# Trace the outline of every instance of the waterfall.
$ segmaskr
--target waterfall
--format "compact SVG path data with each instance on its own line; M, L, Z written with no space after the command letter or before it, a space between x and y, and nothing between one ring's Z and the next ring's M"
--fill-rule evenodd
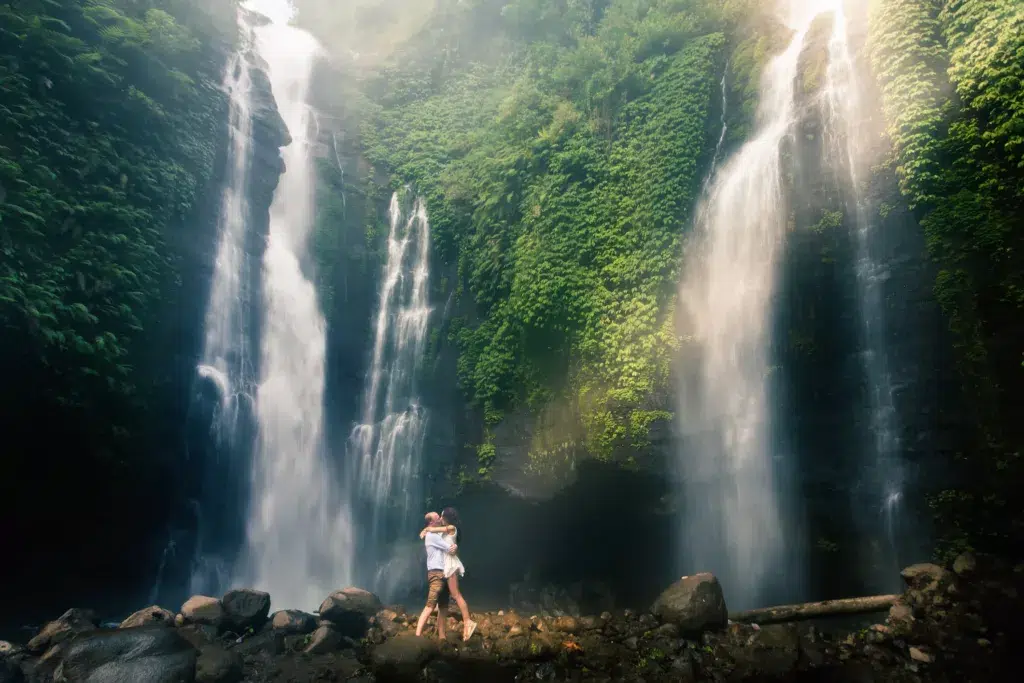
M218 244L211 288L205 319L205 339L196 375L216 393L211 423L213 456L204 466L204 505L212 510L211 523L197 527L189 588L194 593L218 592L233 559L232 537L239 536L242 530L230 528L239 508L244 505L246 469L251 442L256 371L253 358L252 301L252 268L247 247L250 212L248 200L253 131L251 66L247 58L252 38L247 23L239 20L243 43L226 65L222 87L229 95L229 140L225 182L218 212ZM172 535L161 559L157 586L162 579L169 552L173 555L175 542Z
M315 182L311 125L313 115L307 101L314 65L321 51L312 35L288 25L293 12L288 0L252 0L246 6L269 17L270 23L255 29L257 54L266 62L273 96L293 141L282 150L286 167L274 194L262 272L263 315L261 326L260 376L256 399L258 431L251 482L252 488L245 552L236 570L236 581L268 591L279 606L312 609L327 593L350 582L351 526L346 506L338 496L321 447L325 360L325 320L307 267Z
M383 540L390 540L386 523L390 510L407 525L412 506L416 501L414 479L418 474L427 417L426 412L419 402L416 381L423 354L430 309L428 302L429 258L430 238L428 217L423 199L416 199L410 212L403 213L397 191L390 201L387 253L380 292L370 366L362 402L362 422L353 429L349 441L349 461L355 463L360 496L366 499L368 519L360 519L360 527L364 529L366 552L359 552L369 567L382 567L370 577L376 590L387 596L405 579L404 572L388 571L402 563L377 561L376 554Z
M784 507L787 460L773 442L769 388L769 329L781 247L789 220L782 164L783 148L793 134L798 117L795 86L799 58L814 16L790 16L794 34L786 50L771 60L762 75L756 134L719 168L698 207L694 236L687 249L685 275L680 288L681 320L693 359L684 370L679 394L682 440L677 459L685 500L685 526L681 533L686 572L713 571L720 579L733 608L746 608L789 595L803 581L786 557L798 522Z
M878 238L863 184L865 164L871 159L865 143L872 138L862 125L865 120L862 86L859 82L849 40L850 23L843 0L822 0L832 14L833 24L828 46L829 59L822 100L828 161L839 177L841 186L848 186L852 195L848 203L854 219L856 254L855 268L861 326L861 356L868 394L868 436L865 457L868 466L855 487L854 515L869 538L885 539L886 543L880 557L873 562L888 579L878 590L896 590L899 586L898 528L904 479L900 457L900 439L886 348L883 286L888 277L885 263L878 256Z

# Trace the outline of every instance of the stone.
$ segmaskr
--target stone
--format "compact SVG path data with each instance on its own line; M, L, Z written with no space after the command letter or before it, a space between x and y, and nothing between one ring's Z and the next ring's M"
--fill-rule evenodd
M931 663L935 660L933 656L921 648L915 647L909 647L909 654L912 660L922 663Z
M243 656L236 651L214 646L203 649L200 653L196 662L195 679L196 683L237 683L243 679Z
M552 624L554 630L566 633L576 633L579 629L579 624L577 618L570 616L563 616L555 618Z
M423 667L438 651L436 643L433 639L407 634L403 634L387 641L373 650L371 656L371 666L378 681L387 682L416 681Z
M150 625L154 625L173 626L175 622L175 613L155 605L137 611L120 623L119 628L132 628Z
M728 619L727 608L720 584L715 576L710 573L701 573L696 575L684 577L668 588L658 597L652 608L652 612L665 623L674 623L684 635L696 635L706 631L722 629L726 626Z
M223 606L219 600L208 596L196 595L188 599L182 606L180 610L185 623L201 624L220 628L224 623L225 615Z
M955 573L960 576L968 576L974 573L977 567L977 561L974 555L970 553L962 553L954 560L952 568Z
M734 669L741 679L763 677L769 680L781 680L795 669L799 661L800 647L799 631L794 624L765 625L755 631L748 632L744 630L737 633L724 648L735 664Z
M901 576L910 588L925 593L929 593L938 590L944 590L953 583L951 573L939 566L931 563L920 563L907 567L901 571Z
M323 654L337 650L342 644L342 635L328 625L322 625L313 632L308 644L303 651L308 654Z
M372 593L358 588L350 587L331 593L322 603L318 611L321 619L330 622L340 633L354 637L361 637L366 631L369 624L369 618L375 615L381 608L381 603L378 597Z
M65 648L60 662L54 671L53 683L110 683L114 682L149 683L193 683L198 651L175 630L159 626L141 627L100 632L77 637Z
M294 634L303 635L314 632L317 627L317 620L315 616L311 614L297 610L281 610L273 614L271 618L271 626L274 631L287 635L292 635Z
M36 636L28 642L27 649L32 652L40 653L58 644L73 635L97 629L95 614L90 610L73 608L68 610L57 619L47 623Z
M0 657L5 657L13 655L18 653L21 649L17 646L7 641L0 640Z
M242 633L250 629L257 630L267 621L271 604L271 599L268 593L252 589L236 589L225 594L221 600L224 611L225 625L238 633Z

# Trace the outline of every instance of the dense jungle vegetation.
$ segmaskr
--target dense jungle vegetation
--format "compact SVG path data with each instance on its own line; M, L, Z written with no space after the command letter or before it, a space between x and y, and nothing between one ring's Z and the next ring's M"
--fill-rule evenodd
M682 237L718 132L719 86L727 60L731 65L730 83L749 114L770 31L751 36L753 2L708 3L694 0L518 2L459 3L438 24L445 32L424 32L429 47L404 51L366 88L377 107L365 132L370 157L427 196L441 258L458 263L458 294L473 301L472 311L456 322L454 336L460 352L459 381L491 426L508 410L523 404L539 413L553 406L569 406L570 419L556 422L560 436L548 445L553 451L577 440L598 457L631 456L645 444L652 421L667 417L670 363L679 342L673 326L672 306ZM484 475L491 449L480 450Z
M5 511L66 497L79 500L82 524L106 525L114 507L135 495L151 496L135 488L178 453L181 385L175 361L184 343L179 315L186 306L182 280L208 242L196 217L200 201L213 179L218 143L226 124L226 97L220 88L224 57L235 38L234 4L226 0L21 0L0 3L0 316L2 372L3 471ZM108 501L103 507L84 503L94 496ZM9 529L17 539L21 524Z
M971 422L978 426L974 451L963 454L959 489L944 493L937 502L954 538L1012 548L1024 531L1015 498L1022 471L1019 391L1024 363L1024 222L1024 8L1015 0L880 0L875 3L871 26L871 58L883 91L883 106L893 146L892 159L903 195L920 216L929 251L939 267L935 291L954 336Z

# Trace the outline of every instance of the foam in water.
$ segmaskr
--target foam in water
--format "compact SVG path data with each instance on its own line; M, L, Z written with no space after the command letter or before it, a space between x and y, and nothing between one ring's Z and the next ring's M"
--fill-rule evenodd
M417 199L409 213L403 214L399 194L394 193L389 209L388 257L384 268L377 312L371 361L362 403L362 422L354 428L349 440L350 461L357 465L353 477L359 484L358 495L367 500L367 518L359 520L368 546L376 545L389 534L384 525L389 509L400 519L407 519L416 501L414 479L418 475L427 418L427 412L420 403L415 380L422 360L430 310L428 296L430 234L426 209L422 199ZM368 548L362 556L371 566L362 568L379 592L388 596L404 579L406 564L401 558L382 561Z
M782 149L797 120L795 84L799 59L813 17L791 16L795 32L787 49L768 64L762 78L756 135L718 169L698 210L694 238L687 251L684 279L680 288L681 314L694 361L684 369L679 412L683 437L678 462L685 500L685 524L682 535L685 572L712 571L720 578L733 608L756 606L777 596L780 584L799 585L801 578L791 571L781 576L796 521L785 513L781 456L771 444L768 348L771 304L775 290L779 257L788 219L783 180Z
M326 335L326 326L313 282L301 265L306 259L312 223L314 176L311 131L312 111L306 102L315 63L321 51L312 35L285 24L293 13L287 0L260 0L247 6L268 16L272 22L255 30L257 53L265 60L275 102L293 140L282 152L285 164L270 210L270 223L263 263L263 312L259 386L257 394L258 439L252 475L252 497L244 556L236 574L236 581L270 592L278 606L311 609L330 591L350 583L351 525L346 505L339 498L322 450L322 428Z
M854 219L856 254L855 268L862 329L861 357L869 396L869 420L861 485L857 487L867 497L867 501L856 501L854 512L868 536L885 536L883 556L875 560L879 575L889 577L878 590L899 588L898 529L904 477L900 454L900 440L885 338L885 316L882 287L888 275L885 265L876 255L878 238L862 183L870 153L866 144L870 135L861 124L865 119L862 91L849 41L850 24L844 0L820 0L821 9L831 12L833 24L828 46L829 60L825 81L822 104L828 160L843 182L849 187L852 197L849 203Z

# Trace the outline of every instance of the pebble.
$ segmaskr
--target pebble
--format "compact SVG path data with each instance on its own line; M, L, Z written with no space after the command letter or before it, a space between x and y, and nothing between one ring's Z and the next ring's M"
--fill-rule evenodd
M931 663L934 661L934 657L930 654L917 647L910 647L909 650L910 657L915 661L923 663Z

